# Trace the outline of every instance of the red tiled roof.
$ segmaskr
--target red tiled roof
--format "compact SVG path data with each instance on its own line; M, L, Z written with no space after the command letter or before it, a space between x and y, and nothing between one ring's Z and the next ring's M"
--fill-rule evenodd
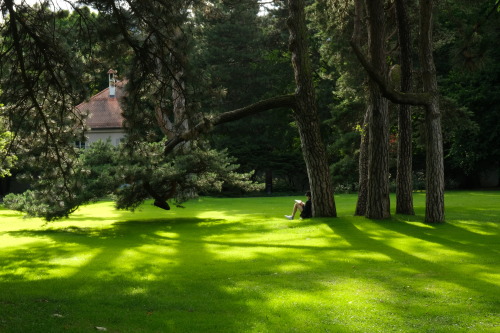
M77 109L83 112L88 112L87 126L92 129L115 128L122 128L124 119L122 114L122 110L120 106L120 101L123 96L123 91L124 81L118 81L115 86L116 88L115 97L109 97L109 88L105 89L93 96L86 102L84 102L76 106Z

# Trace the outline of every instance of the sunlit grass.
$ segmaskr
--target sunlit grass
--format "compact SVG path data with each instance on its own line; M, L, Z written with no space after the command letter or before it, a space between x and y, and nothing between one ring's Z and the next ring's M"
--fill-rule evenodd
M394 215L391 220L378 221L352 216L356 199L354 195L336 195L339 217L289 221L282 216L289 213L294 197L225 199L203 198L188 203L186 209L175 208L169 212L162 211L147 203L134 213L117 211L109 201L83 207L68 219L47 224L40 219L26 219L12 211L0 210L0 332L93 332L96 326L105 327L111 332L483 332L500 331L500 192L451 192L446 195L446 223L437 225L423 224L424 194L415 194L416 216Z

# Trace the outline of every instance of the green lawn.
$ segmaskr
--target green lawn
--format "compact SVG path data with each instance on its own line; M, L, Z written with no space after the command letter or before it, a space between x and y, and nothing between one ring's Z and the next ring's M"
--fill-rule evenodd
M436 332L500 332L500 192L451 192L446 194L446 223L438 225L423 224L424 194L415 194L416 217L395 215L391 220L377 221L353 216L356 195L336 195L339 217L289 221L282 216L290 213L294 197L228 199L204 198L186 203L186 209L175 208L170 212L162 211L147 203L134 213L115 210L109 201L83 207L67 220L45 224L40 219L24 219L13 211L0 209L0 332L92 332L103 326L109 332Z

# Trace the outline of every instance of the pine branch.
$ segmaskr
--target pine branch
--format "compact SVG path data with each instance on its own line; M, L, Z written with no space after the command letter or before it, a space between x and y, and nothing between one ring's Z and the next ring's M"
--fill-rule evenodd
M47 133L47 143L52 143L56 157L57 163L57 167L61 172L63 176L63 184L65 189L70 196L72 196L72 192L69 185L64 168L64 160L63 152L61 151L56 138L49 125L49 121L43 111L42 107L37 99L36 94L33 87L33 83L28 79L28 70L25 64L25 56L20 43L21 37L20 37L17 25L18 23L26 29L28 34L35 39L35 41L40 43L38 36L32 31L28 27L15 10L14 7L14 2L11 0L6 0L5 3L10 16L9 24L11 29L13 46L18 58L20 74L25 88L27 91L28 97L33 104L35 110L39 116ZM49 68L49 73L55 80L57 86L59 83L53 71Z
M242 108L226 112L211 117L207 117L202 120L190 130L175 137L165 143L164 154L168 154L179 144L196 138L203 134L210 132L214 126L238 120L255 114L273 109L285 107L288 108L294 108L295 102L295 96L291 94L289 95L283 95L264 100L258 102Z
M355 42L351 40L350 44L360 62L368 74L370 78L378 84L384 97L388 99L393 103L420 106L424 106L429 103L430 97L428 93L405 93L393 90L388 85L386 81L379 73L375 71L362 52L359 46Z

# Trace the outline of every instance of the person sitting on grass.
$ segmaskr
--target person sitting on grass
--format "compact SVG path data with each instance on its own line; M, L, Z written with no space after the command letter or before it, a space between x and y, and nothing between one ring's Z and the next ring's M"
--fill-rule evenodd
M303 219L312 217L312 211L311 192L307 191L305 195L306 196L308 200L304 203L303 201L299 200L295 200L295 203L293 209L292 215L285 215L286 219L293 220L297 210L301 212L299 216Z

